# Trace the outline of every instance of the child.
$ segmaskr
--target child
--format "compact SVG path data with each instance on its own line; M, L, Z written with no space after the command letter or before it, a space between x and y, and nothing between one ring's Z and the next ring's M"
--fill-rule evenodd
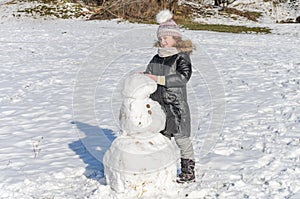
M172 19L173 16L169 10L163 10L157 14L156 19L159 24L160 24L157 32L157 36L159 40L155 45L158 49L158 54L154 56L148 65L144 73L158 84L157 90L150 97L154 100L159 102L166 114L166 124L165 128L161 133L169 138L173 137L180 150L181 160L181 172L178 177L177 182L182 183L195 181L195 175L194 170L195 164L193 147L189 138L191 129L190 120L190 112L187 100L187 96L186 85L190 78L192 73L192 68L190 58L189 56L193 49L192 41L188 40L183 40L178 26Z

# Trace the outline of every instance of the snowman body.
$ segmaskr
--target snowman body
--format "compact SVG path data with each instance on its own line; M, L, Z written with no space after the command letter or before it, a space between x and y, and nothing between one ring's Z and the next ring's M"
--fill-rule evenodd
M103 161L104 165L106 179L111 188L117 192L132 192L137 194L144 193L151 191L162 191L172 189L174 185L174 179L176 179L177 157L178 157L175 146L171 142L171 141L159 132L164 129L165 125L166 116L159 103L149 98L150 94L156 91L157 85L152 79L142 74L133 74L125 79L123 91L123 103L120 112L120 126L123 134L116 138L112 144L109 150L105 153Z

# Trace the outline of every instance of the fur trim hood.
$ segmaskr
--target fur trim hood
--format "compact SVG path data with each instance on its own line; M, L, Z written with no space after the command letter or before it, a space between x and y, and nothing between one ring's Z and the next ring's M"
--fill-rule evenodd
M181 40L181 39L177 41L175 46L174 47L180 52L188 52L186 53L190 54L196 49L191 40ZM158 41L154 43L154 47L160 47L160 42Z

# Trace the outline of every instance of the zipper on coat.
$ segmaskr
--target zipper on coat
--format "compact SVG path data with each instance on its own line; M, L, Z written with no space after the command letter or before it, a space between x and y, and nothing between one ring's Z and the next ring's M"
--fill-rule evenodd
M165 76L164 71L164 70L165 56L164 58L163 56L163 63L162 61L161 71L160 71L163 76Z

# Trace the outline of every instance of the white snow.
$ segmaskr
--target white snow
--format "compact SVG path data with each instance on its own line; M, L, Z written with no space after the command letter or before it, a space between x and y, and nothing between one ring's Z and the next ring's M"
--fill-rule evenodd
M7 17L8 7L3 13L1 0L0 17L0 136L1 141L0 154L0 198L133 198L129 195L117 193L111 190L104 178L102 159L104 155L119 132L118 116L122 101L121 91L123 79L132 72L143 71L156 51L153 47L157 25L142 25L110 21L52 20ZM300 135L300 26L296 24L262 24L273 28L273 33L268 35L254 34L236 34L199 31L185 31L184 34L196 44L197 49L192 56L194 72L188 87L192 118L193 140L196 156L196 174L197 182L188 186L178 184L173 191L138 195L142 198L298 198L300 190Z
M241 11L248 11L261 13L261 16L257 20L257 22L249 20L244 17L237 15L232 14L231 17L223 17L227 15L222 12L218 12L223 8L221 7L216 7L209 11L209 13L215 13L212 15L208 14L207 16L203 16L196 19L196 21L204 23L223 24L232 24L236 25L237 24L241 25L254 26L259 26L263 24L272 24L276 22L290 21L295 22L296 17L300 16L300 2L295 0L278 1L268 0L237 0L228 2L233 2L228 6L231 8L235 8ZM203 0L201 1L207 5L211 5L215 2L212 0ZM189 2L188 0L184 2Z
M124 193L132 198L136 197L147 196L151 197L154 193L174 191L177 167L176 163L179 158L176 148L171 141L160 133L165 127L166 116L159 103L152 100L148 97L157 90L157 83L143 74L135 73L125 77L124 85L122 89L123 101L120 111L120 117L119 117L122 134L117 137L112 143L110 147L105 153L103 160L105 178L108 185L117 193Z

